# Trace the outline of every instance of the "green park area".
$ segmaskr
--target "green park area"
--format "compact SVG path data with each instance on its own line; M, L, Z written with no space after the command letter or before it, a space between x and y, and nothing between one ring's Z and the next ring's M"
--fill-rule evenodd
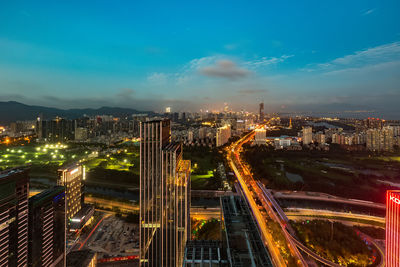
M0 168L4 169L22 166L31 166L31 176L40 175L45 177L55 175L60 166L76 161L89 154L91 151L83 147L73 147L69 145L57 144L36 144L38 145L28 144L30 145L8 146L1 145L0 150Z
M275 150L271 148L255 146L255 147L246 146L242 155L254 174L254 177L260 180L270 188L280 190L294 190L322 192L343 197L350 198L363 199L376 202L385 202L385 191L390 188L386 182L395 182L400 180L400 162L397 157L383 157L370 155L366 153L353 153L325 151L293 151Z
M30 166L30 174L32 182L36 187L43 188L48 187L48 183L43 183L38 180L44 179L51 180L54 185L57 176L57 170L64 165L80 161L86 167L86 183L90 185L117 188L122 186L133 188L139 186L139 163L140 159L139 148L136 144L107 148L98 145L68 144L32 144L6 145L0 146L0 170L22 166ZM221 185L221 180L218 173L215 171L221 156L218 151L210 148L184 148L184 159L191 159L192 167L192 171L191 175L192 183L192 189L218 189Z
M185 147L183 151L183 155L184 159L191 160L191 188L197 190L215 190L221 187L221 179L216 171L219 161L222 162L222 154L219 153L217 149L214 149L206 147Z
M57 180L57 171L60 167L80 161L86 167L86 181L88 185L119 186L124 185L135 186L139 186L139 150L138 146L123 146L105 150L96 145L64 144L27 144L15 146L0 146L0 170L22 166L30 166L30 175L35 185L39 183L35 178L45 178L51 180Z
M320 256L335 263L345 266L368 266L373 263L373 256L371 250L361 238L357 234L354 228L337 222L332 222L320 220L314 220L310 221L292 222L291 223L296 232L297 236L301 241L304 244Z

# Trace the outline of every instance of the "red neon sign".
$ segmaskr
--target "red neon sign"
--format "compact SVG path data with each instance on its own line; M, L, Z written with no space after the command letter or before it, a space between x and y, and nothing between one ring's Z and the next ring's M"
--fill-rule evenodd
M395 197L392 195L390 195L390 200L398 204L400 204L400 199Z
M386 267L396 267L400 266L400 204L400 190L387 190L386 213L386 259L385 264L386 262Z

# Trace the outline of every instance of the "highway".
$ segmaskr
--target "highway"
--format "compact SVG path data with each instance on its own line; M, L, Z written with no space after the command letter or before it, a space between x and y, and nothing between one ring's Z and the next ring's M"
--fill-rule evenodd
M262 238L266 246L270 252L275 266L287 266L277 248L266 224L267 220L271 219L276 222L281 226L282 233L285 238L291 254L296 260L298 265L304 266L308 266L302 255L298 249L299 249L314 259L328 266L336 267L340 266L321 257L309 249L298 240L295 236L295 232L290 225L287 217L268 189L260 182L256 182L248 168L242 163L239 155L243 144L250 141L253 137L255 132L253 131L231 145L228 149L228 154L227 159L238 180L241 190L253 213L256 221L259 227Z
M264 198L262 192L249 171L242 163L240 159L239 154L243 144L250 141L253 137L255 133L254 130L231 145L228 149L228 154L227 158L229 163L237 178L245 198L247 201L252 211L260 231L263 241L271 255L274 266L286 266L286 263L282 256L273 239L266 224L267 220L276 216L275 212L268 202ZM296 246L292 245L290 238L287 241L292 255L297 261L298 265L307 266L307 264L298 251ZM285 231L283 231L283 235L287 237ZM257 202L263 204L257 206Z
M385 217L380 217L363 214L350 213L346 212L342 212L326 210L311 209L299 208L286 208L286 216L293 218L298 217L307 217L330 218L336 217L339 219L341 218L351 220L363 220L367 222L369 221L378 223L385 226Z
M279 223L286 238L292 247L297 247L305 253L314 259L328 266L335 267L339 267L340 265L334 263L321 257L308 248L299 241L295 235L295 232L291 226L288 218L284 212L274 198L270 191L271 190L266 189L264 185L260 182L256 182L263 193L265 198L270 203L271 207L273 207L275 212L273 212L275 221Z
M338 203L353 205L362 206L373 208L382 209L386 209L386 204L376 203L368 201L356 199L348 199L335 196L324 193L318 192L291 191L274 191L274 197L280 199L291 199L319 201L333 202Z

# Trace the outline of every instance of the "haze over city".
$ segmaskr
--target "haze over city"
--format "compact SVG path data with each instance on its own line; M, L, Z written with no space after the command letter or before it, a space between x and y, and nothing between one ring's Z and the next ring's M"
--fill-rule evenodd
M106 1L57 3L50 1L22 1L4 2L0 4L0 101L15 100L23 103L65 108L79 108L107 106L127 107L145 110L160 111L171 105L175 111L221 110L225 101L232 109L256 111L256 102L264 101L267 112L303 111L326 112L346 112L360 116L374 115L392 119L400 114L398 103L400 96L400 34L398 12L400 5L398 1L361 1L317 1L280 3L260 1L249 3L242 1L214 1L198 3L174 1L156 1L143 3L127 1L113 3Z

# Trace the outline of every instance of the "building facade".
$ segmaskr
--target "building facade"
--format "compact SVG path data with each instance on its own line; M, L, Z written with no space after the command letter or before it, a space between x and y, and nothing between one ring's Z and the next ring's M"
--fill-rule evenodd
M303 127L302 132L302 137L303 145L309 145L312 141L312 127Z
M171 143L170 140L171 133L169 120L143 122L140 127L140 136L141 140L140 147L140 266L181 266L183 261L184 248L186 241L190 235L190 161L182 160L182 146L178 143Z
M265 145L266 143L266 131L263 127L263 129L256 129L255 132L255 144L258 145Z
M400 220L400 190L387 190L386 209L386 258L385 262L387 267L396 267L400 266Z
M371 129L367 130L366 135L366 146L368 150L375 151L392 151L395 143L394 142L394 132L393 128L388 126L389 127L384 127L381 129Z
M0 266L27 266L28 262L28 206L29 184L28 169L10 169L0 173Z
M66 203L66 213L67 219L71 219L74 215L80 211L82 205L83 197L83 179L85 175L84 167L80 164L74 164L61 168L58 171L59 177L58 181L58 185L65 187Z
M226 126L220 127L218 128L216 134L216 146L218 147L223 145L226 144L231 136L231 127L228 125L224 125Z
M52 266L61 267L65 265L66 237L65 193L64 187L59 186L46 190L34 196L29 199L29 241L28 266L36 267L43 266Z

